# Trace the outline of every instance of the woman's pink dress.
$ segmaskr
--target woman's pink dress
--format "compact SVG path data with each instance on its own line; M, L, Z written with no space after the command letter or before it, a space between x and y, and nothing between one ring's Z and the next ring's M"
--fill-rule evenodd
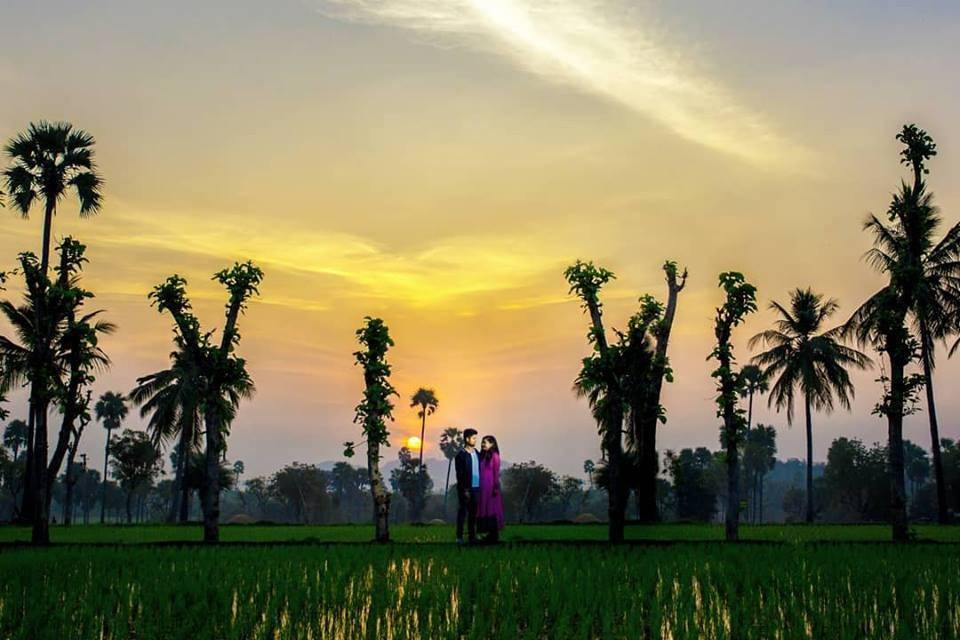
M502 496L500 488L500 455L494 451L489 458L481 454L479 473L480 480L477 517L479 530L483 532L492 531L494 525L498 531L504 527L504 514Z

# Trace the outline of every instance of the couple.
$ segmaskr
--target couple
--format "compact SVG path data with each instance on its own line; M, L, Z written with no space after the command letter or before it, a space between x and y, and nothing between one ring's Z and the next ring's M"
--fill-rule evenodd
M499 475L500 471L500 455L496 438L491 435L484 436L481 442L480 451L476 449L478 431L469 428L464 430L463 437L464 445L455 458L458 501L459 505L457 514L456 535L458 544L464 544L463 533L465 519L468 527L468 541L471 545L477 542L477 532L485 533L484 542L495 543L499 540L499 532L504 526L503 506Z

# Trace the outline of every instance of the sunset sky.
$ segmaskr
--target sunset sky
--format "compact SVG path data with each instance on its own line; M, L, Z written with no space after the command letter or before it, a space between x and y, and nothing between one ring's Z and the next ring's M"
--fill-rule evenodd
M419 385L435 387L441 406L428 422L426 457L437 457L436 436L447 425L497 434L506 460L537 460L562 473L582 473L582 460L599 456L597 429L570 387L587 348L587 320L567 290L562 269L578 258L596 261L619 276L604 294L607 325L623 327L642 293L666 296L660 266L668 258L690 269L689 287L681 294L670 355L677 381L664 392L669 421L660 431L660 447L719 446L709 362L718 272L737 269L758 287L762 310L736 331L739 360L747 361L746 339L771 323L770 299L787 302L789 289L809 286L840 301L839 322L882 281L861 259L871 240L860 228L868 211L882 212L902 176L895 134L904 122L915 122L933 134L941 153L931 163L930 185L948 223L960 219L960 87L955 78L960 10L954 2L928 2L923 9L880 2L725 3L580 0L214 0L187 2L4 0L0 13L0 139L6 140L36 119L65 120L92 133L107 195L101 215L81 221L73 204L62 206L54 225L55 239L72 233L88 245L87 285L120 328L104 345L114 364L94 390L130 391L137 377L167 366L172 324L148 305L146 292L173 272L184 276L205 327L220 326L224 296L209 276L237 260L254 259L266 272L262 293L242 320L240 354L246 357L259 392L241 408L229 442L229 458L244 460L248 476L270 473L285 463L340 459L343 441L361 439L351 418L362 388L354 332L367 314L384 317L397 344L390 356L400 397L392 430L395 446L420 428L409 398ZM831 440L842 434L873 442L886 439L885 423L869 413L880 394L876 371L858 375L854 411L814 417L815 458L823 459ZM39 250L41 214L25 219L0 209L0 269L13 267L19 250ZM943 437L960 438L960 361L941 355L936 378ZM757 403L756 420L777 426L781 457L803 456L803 427L766 408L766 397ZM81 448L102 466L104 430L92 424ZM909 418L905 436L929 448L925 412ZM12 417L26 417L22 394L13 395ZM134 410L127 426L143 424Z

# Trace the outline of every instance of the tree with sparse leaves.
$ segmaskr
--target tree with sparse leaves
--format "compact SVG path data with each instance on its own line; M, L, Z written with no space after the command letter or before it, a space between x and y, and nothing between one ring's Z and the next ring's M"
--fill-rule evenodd
M717 416L723 420L720 440L726 451L728 502L725 523L725 536L728 541L738 541L740 496L739 489L739 450L746 424L743 409L739 407L738 400L743 388L743 381L735 367L735 358L731 340L733 328L741 324L746 316L756 311L756 288L747 282L742 274L735 272L724 272L719 275L719 286L724 290L725 300L716 310L715 325L716 346L708 357L717 361L718 366L710 375L717 380Z
M356 334L363 349L354 353L356 363L363 368L365 388L363 400L357 405L354 421L361 424L368 455L368 470L375 515L375 540L382 543L389 542L389 519L390 495L379 467L381 446L389 446L387 421L393 421L391 396L399 395L389 381L391 368L386 359L387 352L394 344L387 327L382 319L367 316ZM349 457L354 456L355 442L345 442L345 454Z

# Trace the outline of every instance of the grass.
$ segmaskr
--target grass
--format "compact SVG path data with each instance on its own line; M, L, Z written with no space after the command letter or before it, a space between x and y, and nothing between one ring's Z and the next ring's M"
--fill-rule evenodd
M448 525L392 527L395 545L373 545L371 526L228 525L222 528L223 541L242 544L207 547L187 543L199 541L200 526L80 526L51 528L55 547L41 550L17 543L30 538L28 529L0 526L0 579L0 638L13 640L216 639L516 639L671 638L675 639L912 638L960 638L960 527L917 526L916 538L941 544L888 545L889 528L881 525L745 525L742 538L756 543L736 546L720 543L722 525L681 524L628 527L628 538L641 544L611 547L601 543L607 531L603 525L513 525L505 530L506 543L497 547L459 548L452 544L453 530Z
M201 541L202 536L201 525L97 525L51 526L51 542L65 544L133 544ZM221 538L224 542L277 543L302 542L365 542L373 539L373 527L366 525L311 526L307 525L222 525ZM796 543L809 542L881 542L890 540L890 528L886 525L801 525L770 525L741 525L741 539L751 541ZM534 524L508 526L504 531L504 540L510 542L548 541L553 542L601 541L606 540L606 525L566 525ZM658 525L628 525L625 538L632 541L668 542L673 541L722 541L723 525L687 524L662 524ZM391 527L392 538L399 543L432 543L453 541L454 533L452 525L431 525L425 526L395 525ZM960 543L960 526L916 525L913 529L917 540L926 541ZM0 526L0 543L25 542L30 540L30 529L26 527Z
M496 548L459 549L449 544L375 546L364 544L287 546L163 547L148 546L9 548L0 551L0 637L12 640L78 639L284 639L623 638L960 638L960 548L956 545L732 545L683 543L673 546L507 545Z

